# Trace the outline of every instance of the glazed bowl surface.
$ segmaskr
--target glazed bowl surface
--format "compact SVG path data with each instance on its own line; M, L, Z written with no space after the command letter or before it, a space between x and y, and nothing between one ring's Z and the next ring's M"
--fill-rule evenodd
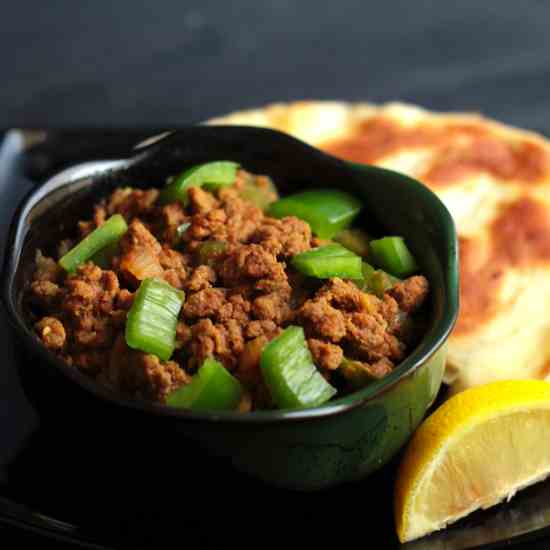
M140 145L128 159L84 163L64 170L36 188L23 200L12 221L4 262L3 298L22 358L19 371L27 395L43 415L58 419L78 419L79 429L90 429L90 437L101 438L101 430L119 430L126 437L151 438L169 454L183 453L191 440L218 454L229 458L237 468L272 484L298 490L320 489L365 477L389 461L407 441L435 399L440 388L446 357L445 343L456 320L458 309L457 239L452 218L440 200L423 185L403 175L379 168L343 162L282 133L260 128L199 126L183 129ZM192 165L222 159L238 161L248 171L270 175L283 194L311 187L333 187L348 191L361 198L364 204L360 224L374 234L395 234L405 236L431 286L429 325L420 343L392 373L361 390L329 402L321 407L292 411L258 411L247 414L232 412L196 412L124 399L96 383L49 352L34 335L25 313L23 296L34 270L34 253L37 248L48 252L78 220L90 215L93 203L119 186L145 187L162 186L167 177Z

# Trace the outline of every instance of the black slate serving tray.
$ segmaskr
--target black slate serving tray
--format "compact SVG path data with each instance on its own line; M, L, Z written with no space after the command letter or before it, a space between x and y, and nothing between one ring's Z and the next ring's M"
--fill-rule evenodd
M25 397L19 366L26 360L24 350L16 348L3 313L0 309L2 357L0 371L0 527L0 543L4 533L18 534L20 542L55 540L77 547L116 549L157 549L179 545L198 548L299 547L339 547L361 541L368 548L424 550L449 550L502 548L535 549L550 547L550 504L550 480L519 493L511 502L475 514L440 533L400 547L393 528L392 491L396 461L364 481L317 493L299 493L273 488L234 471L228 463L189 443L181 456L159 456L154 440L143 445L138 426L129 426L121 433L102 436L102 425L81 427L67 414L62 424L39 418ZM16 205L31 188L53 172L83 160L124 157L135 143L156 132L155 128L123 131L79 131L46 133L46 139L28 148L37 134L11 130L0 137L0 251L3 255L5 233Z

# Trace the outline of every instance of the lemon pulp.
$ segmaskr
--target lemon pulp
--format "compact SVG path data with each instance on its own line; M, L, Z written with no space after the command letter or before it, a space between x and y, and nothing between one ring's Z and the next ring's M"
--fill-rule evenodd
M402 543L442 528L479 508L486 508L514 495L519 489L545 478L550 472L550 383L530 380L492 383L467 390L451 398L432 414L417 430L407 448L397 475L395 498L395 517L398 536Z

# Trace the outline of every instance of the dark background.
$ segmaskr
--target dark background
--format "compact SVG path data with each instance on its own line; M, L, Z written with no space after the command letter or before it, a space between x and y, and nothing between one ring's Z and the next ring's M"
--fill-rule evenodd
M401 99L433 109L478 111L514 125L550 132L550 2L542 0L415 0L355 1L275 0L269 2L254 0L106 1L22 0L2 3L0 14L0 127L112 127L169 127L196 122L237 109L255 107L274 101L305 99L331 99L380 102ZM0 527L0 543L15 532L19 545L37 540L8 527ZM547 548L550 543L522 545L521 549Z
M30 1L5 2L0 17L0 123L4 126L171 126L195 122L236 109L258 106L268 102L306 98L383 101L399 99L417 103L429 108L480 111L512 124L550 130L550 2L539 0L387 0L372 2L361 0L233 0L158 0Z

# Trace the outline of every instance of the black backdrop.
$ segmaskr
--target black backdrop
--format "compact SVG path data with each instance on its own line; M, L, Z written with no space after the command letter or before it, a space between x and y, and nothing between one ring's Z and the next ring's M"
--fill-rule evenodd
M373 2L357 0L271 0L173 0L71 0L5 1L0 4L0 127L108 127L171 126L195 122L236 109L251 107L278 100L329 99L382 101L405 100L435 109L480 111L509 123L550 132L550 2L542 0L389 0ZM0 540L5 540L10 530L0 529ZM544 542L535 548L548 548Z
M171 1L131 0L36 0L3 1L0 16L0 122L1 126L170 126L194 122L235 109L260 105L270 101L309 98L382 101L400 99L437 109L463 109L480 111L510 123L550 131L550 2L543 0L389 0L372 2L357 0L175 0Z

